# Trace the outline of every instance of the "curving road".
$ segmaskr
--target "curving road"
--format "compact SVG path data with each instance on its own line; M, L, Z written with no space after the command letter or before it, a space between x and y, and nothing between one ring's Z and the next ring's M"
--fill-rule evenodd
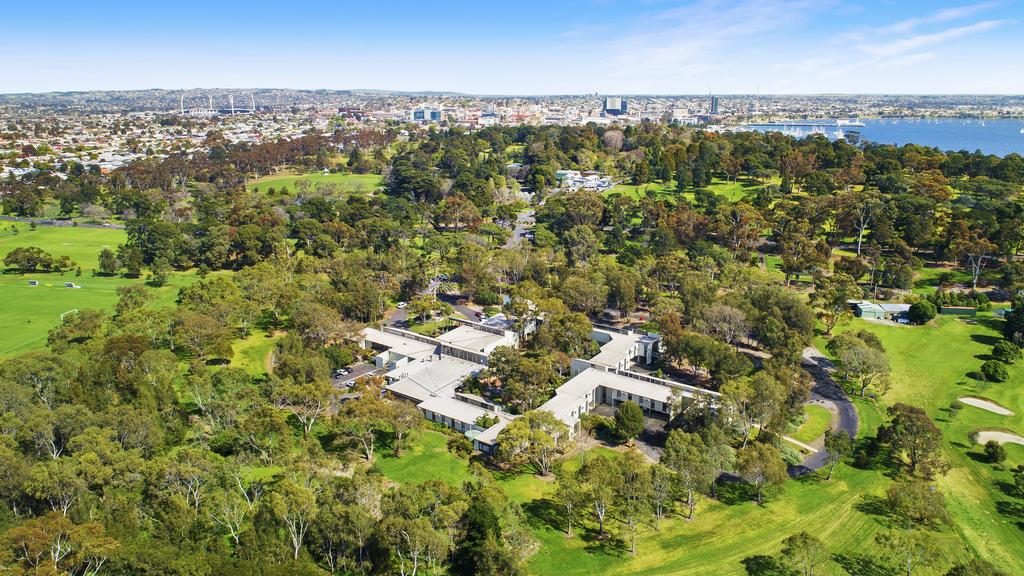
M812 377L815 383L811 393L810 402L824 406L836 415L838 421L832 429L844 431L855 439L859 426L859 418L855 408L844 390L836 383L831 374L836 367L827 357L814 347L808 347L803 352L803 367ZM799 475L820 469L826 464L827 453L824 449L820 449L805 459L801 466L790 472L794 475Z

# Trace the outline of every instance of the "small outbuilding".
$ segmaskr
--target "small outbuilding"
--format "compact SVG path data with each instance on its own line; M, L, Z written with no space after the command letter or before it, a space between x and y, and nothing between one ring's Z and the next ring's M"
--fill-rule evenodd
M886 318L886 312L880 305L864 300L862 301L857 301L852 305L855 316L865 319L871 319L882 320Z

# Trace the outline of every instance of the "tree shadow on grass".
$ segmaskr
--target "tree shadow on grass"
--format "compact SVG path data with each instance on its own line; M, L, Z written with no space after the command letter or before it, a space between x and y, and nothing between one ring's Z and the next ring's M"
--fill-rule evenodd
M970 337L973 341L990 347L993 346L1001 340L1002 338L995 336L984 334L972 334Z
M1017 521L1018 526L1024 528L1024 503L1009 501L998 501L996 504L997 511L1001 514Z
M1005 324L1005 320L1000 318L992 317L977 317L976 319L979 324L996 332L1002 334ZM1000 338L996 338L997 342Z
M891 510L885 498L870 494L865 494L855 506L857 510L863 513L877 517L885 523L889 523L891 519Z
M837 554L833 556L833 560L843 568L846 572L852 576L891 576L892 572L891 568L885 566L879 563L878 560L865 554Z
M548 527L560 531L564 531L566 527L566 520L564 516L563 508L557 505L549 499L545 498L531 501L521 506L526 515L528 522L533 529Z
M720 481L717 486L716 491L716 499L721 502L728 505L735 505L754 501L756 494L754 487L742 481Z
M989 458L986 454L979 452L971 451L967 451L965 455L972 460L980 464L992 464Z
M581 533L581 539L586 543L584 548L587 552L597 554L614 557L624 557L629 553L627 543L624 539L617 535L607 532L602 536L595 530L587 530Z
M976 370L965 373L966 377L973 380L977 383L985 383L986 381L984 375L979 371Z
M794 573L783 562L776 558L765 555L757 555L747 557L741 560L748 576L789 576Z
M1019 498L1024 497L1024 493L1019 492L1015 484L1013 483L1000 480L996 480L994 484L1001 492L1008 496Z

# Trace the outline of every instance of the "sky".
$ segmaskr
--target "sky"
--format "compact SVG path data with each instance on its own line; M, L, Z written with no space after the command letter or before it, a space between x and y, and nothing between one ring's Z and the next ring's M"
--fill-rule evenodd
M485 94L646 94L945 93L1024 94L1024 0L997 0L965 3L915 0L532 0L502 1L302 0L279 2L219 0L166 2L95 0L50 0L43 9L33 2L9 2L0 13L0 93L163 88L252 88L429 90Z

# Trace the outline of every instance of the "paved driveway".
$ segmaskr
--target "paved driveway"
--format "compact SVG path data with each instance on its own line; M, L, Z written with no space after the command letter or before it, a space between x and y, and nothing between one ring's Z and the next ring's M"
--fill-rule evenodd
M504 248L509 249L519 246L524 241L523 233L533 227L535 222L533 209L528 209L517 216L516 223L511 236L505 243Z
M846 393L833 379L832 374L835 368L832 362L818 350L813 347L808 347L803 352L803 367L811 375L815 382L811 394L811 402L824 406L832 412L838 418L834 429L844 431L853 438L857 436L859 425L859 418L855 408ZM819 469L825 465L828 453L822 449L807 457L796 472L803 473Z

